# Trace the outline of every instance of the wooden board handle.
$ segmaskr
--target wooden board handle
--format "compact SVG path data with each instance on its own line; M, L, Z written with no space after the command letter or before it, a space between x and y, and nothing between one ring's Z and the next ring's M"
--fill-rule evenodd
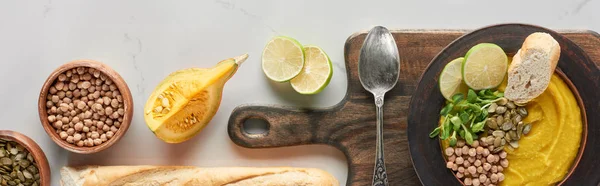
M302 110L273 106L246 105L242 105L233 110L228 122L228 133L232 141L238 145L248 148L265 148L291 146L320 143L322 140L316 136L317 124L314 119L318 120L323 111L306 110ZM259 134L251 134L244 130L244 123L249 119L260 119L266 121L267 125L266 132Z

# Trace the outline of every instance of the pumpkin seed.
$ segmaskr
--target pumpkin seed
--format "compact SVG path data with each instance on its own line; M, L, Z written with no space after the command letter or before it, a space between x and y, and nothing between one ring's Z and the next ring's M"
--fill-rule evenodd
M508 134L510 133L506 133L504 139L505 141L510 142L512 139L510 135Z
M491 104L488 108L488 113L492 113L496 112L496 110L498 106L496 103L491 103Z
M505 122L511 120L512 113L511 115L510 111L508 111L504 113L503 117Z
M32 165L30 165L27 169L28 171L35 174L36 173L38 173L38 171L36 167Z
M13 179L8 175L2 175L3 179L9 181Z
M10 158L6 157L3 158L2 159L1 157L0 162L2 162L3 165L10 165L12 164L12 160Z
M496 109L496 113L501 114L505 113L507 110L507 108L503 106L498 106Z
M508 99L503 97L499 99L496 103L499 105L505 106L503 105L507 104L508 100Z
M505 134L505 132L500 130L497 130L493 132L492 135L496 137L503 137Z
M5 151L3 148L0 148L0 158L3 157L5 157L6 156Z
M501 146L499 147L494 148L492 152L495 153L497 153L503 150L503 147Z
M10 154L15 155L19 152L17 148L15 147L14 147L10 149Z
M505 140L501 140L501 146L503 146L507 143L506 142Z
M21 171L17 171L17 176L19 180L24 181L25 181L25 178L22 172Z
M32 162L34 161L32 156L31 153L28 153L27 157L27 161L28 159L31 163Z
M518 123L522 121L522 116L518 114L514 116L513 119L513 123Z
M486 124L489 128L494 129L494 130L498 128L496 121L494 119L488 118L486 122Z
M38 186L40 185L36 182L35 182L30 186Z
M512 129L513 127L513 123L511 121L507 121L509 122L504 123L502 127L502 130L507 131Z
M518 108L517 109L518 112L521 116L526 117L528 114L528 112L526 108L524 107L520 107Z
M33 177L33 175L29 172L30 171L24 170L22 173L25 178L28 179L32 179Z
M37 173L34 175L34 179L39 180L40 178L40 177L39 173Z
M21 160L19 163L22 168L27 168L30 164L31 163L27 160Z
M25 159L25 154L23 153L19 153L21 154L17 154L14 158L13 157L14 161L19 161L23 160L24 157Z
M492 135L488 136L487 135L486 142L486 143L491 145L494 144L494 140L495 140L494 136L490 136Z
M518 148L519 146L518 141L514 140L516 141L511 141L509 144L510 146L514 148Z
M8 181L8 185L12 186L16 186L16 182L12 181Z
M493 144L495 145L493 146L499 147L500 146L502 141L503 141L501 137L496 137Z
M526 135L530 132L531 128L531 124L527 123L529 124L525 124L523 128L523 132L521 132L525 135Z
M515 140L519 140L519 138L514 130L510 131L509 130L509 135L511 138L511 139Z
M516 104L515 106L514 102L510 101L508 103L507 101L506 107L508 107L510 109L515 109L516 108Z
M500 115L496 117L496 120L497 124L501 124L504 123L504 120L502 115Z

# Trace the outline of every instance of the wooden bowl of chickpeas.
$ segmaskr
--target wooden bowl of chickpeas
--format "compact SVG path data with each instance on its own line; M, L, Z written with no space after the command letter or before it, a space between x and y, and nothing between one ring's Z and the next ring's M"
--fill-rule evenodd
M133 100L128 86L119 74L107 65L97 61L89 60L76 60L62 65L52 72L43 85L40 94L38 104L39 115L43 127L52 140L60 146L72 152L84 154L96 153L108 148L114 144L126 133L132 120L133 108Z

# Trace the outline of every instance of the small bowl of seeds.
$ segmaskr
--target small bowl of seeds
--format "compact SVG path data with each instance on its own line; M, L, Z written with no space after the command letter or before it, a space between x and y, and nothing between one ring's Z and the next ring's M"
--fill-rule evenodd
M72 152L86 154L98 152L110 147L120 139L128 129L132 119L133 109L133 102L130 91L126 83L118 73L104 63L90 60L78 60L64 64L51 73L45 82L41 90L38 102L38 109L41 122L46 132L56 144Z
M5 130L0 130L0 185L28 185L33 186L50 185L50 179L51 177L49 165L46 157L41 148L30 138L18 132Z

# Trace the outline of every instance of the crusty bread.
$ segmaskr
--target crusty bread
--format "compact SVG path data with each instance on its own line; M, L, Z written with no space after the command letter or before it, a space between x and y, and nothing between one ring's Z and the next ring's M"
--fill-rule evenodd
M560 55L560 47L558 42L550 35L546 33L537 32L530 35L526 38L520 50L514 56L508 70L508 82L504 94L505 97L510 100L520 104L524 104L537 97L545 91L549 84L550 79L556 68Z
M86 166L84 167L63 167L60 172L62 186L157 186L173 186L177 185L196 186L247 186L251 185L270 186L339 186L339 182L331 175L323 170L311 168L273 167L265 168L243 167L202 168L187 166Z

